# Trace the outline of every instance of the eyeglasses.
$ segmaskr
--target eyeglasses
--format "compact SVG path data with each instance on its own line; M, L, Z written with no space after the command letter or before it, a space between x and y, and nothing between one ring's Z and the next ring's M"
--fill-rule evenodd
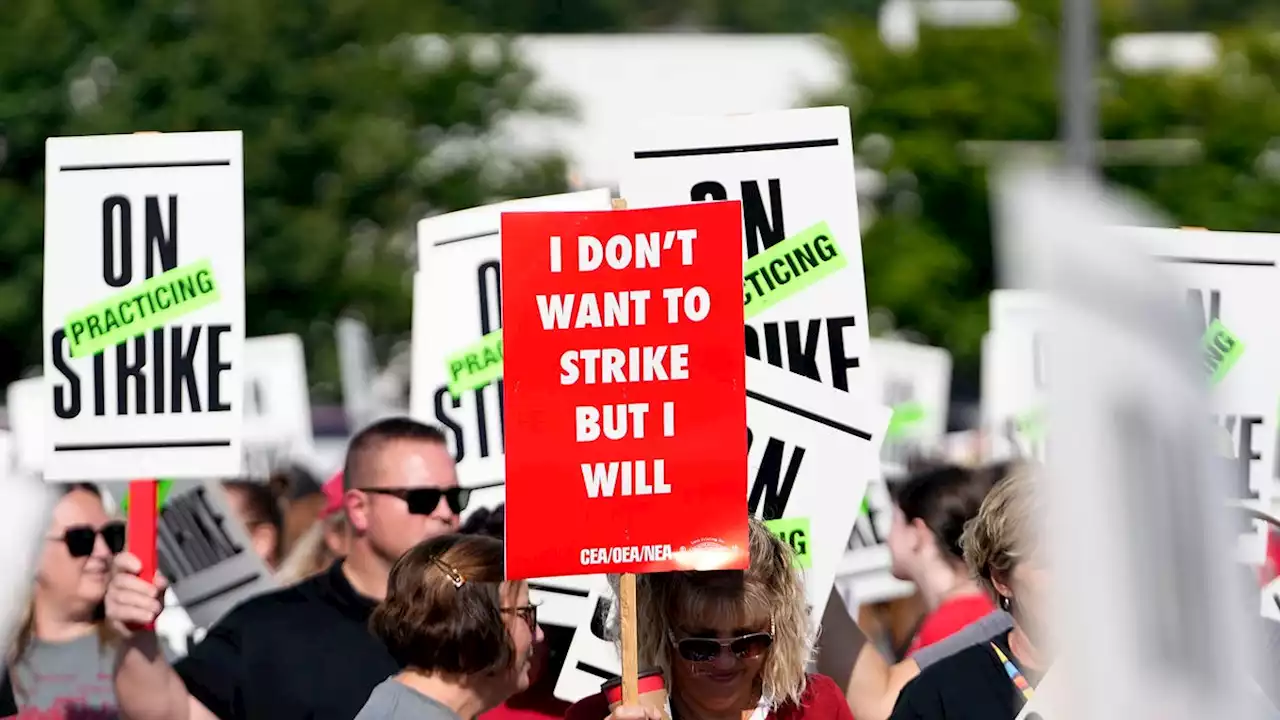
M773 636L770 632L756 632L733 638L726 639L693 637L677 639L672 634L671 639L675 646L680 657L689 662L713 662L727 649L738 659L752 659L760 657L772 646Z
M74 558L84 558L92 555L96 542L97 536L101 536L112 555L118 554L123 551L126 541L126 525L122 522L114 521L106 524L99 528L88 525L80 525L70 526L65 529L62 535L51 537L50 540L61 541L66 544L69 554Z
M455 487L449 488L425 488L361 488L364 492L392 496L405 501L411 514L420 515L430 515L436 510L442 497L454 513L460 513L467 507L472 489Z
M528 625L531 631L536 634L537 630L537 605L525 605L523 606L507 607L501 608L501 612L515 615L525 621Z

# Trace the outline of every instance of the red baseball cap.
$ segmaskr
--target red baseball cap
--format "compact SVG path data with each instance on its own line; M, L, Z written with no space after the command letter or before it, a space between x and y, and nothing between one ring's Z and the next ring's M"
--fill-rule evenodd
M322 487L322 491L326 498L326 503L319 517L326 518L342 510L343 506L344 490L344 477L343 473L340 469L334 476L324 483Z

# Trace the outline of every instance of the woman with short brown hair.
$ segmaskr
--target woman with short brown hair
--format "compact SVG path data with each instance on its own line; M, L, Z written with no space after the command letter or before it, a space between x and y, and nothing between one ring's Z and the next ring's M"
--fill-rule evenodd
M504 581L504 555L502 542L487 537L450 534L420 543L402 556L390 571L386 598L370 617L370 628L404 670L377 686L355 720L467 720L503 702L507 697L528 687L532 655L541 633L536 624L536 608L529 604L527 583Z

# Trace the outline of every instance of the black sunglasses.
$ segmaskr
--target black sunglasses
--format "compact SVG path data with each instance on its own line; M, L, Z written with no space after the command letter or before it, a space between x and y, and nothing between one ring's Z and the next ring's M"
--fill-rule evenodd
M725 639L692 637L680 639L672 638L678 653L685 660L691 662L710 662L715 660L727 649L740 659L752 659L760 657L771 647L773 640L772 634L767 632L756 632L733 638Z
M536 635L537 629L537 605L525 605L523 606L507 607L501 608L501 612L513 614L523 619L528 625L531 631Z
M119 521L114 521L97 528L87 525L77 525L66 528L61 536L57 536L51 539L60 540L66 544L69 554L74 558L84 558L92 555L97 537L101 536L112 555L118 554L123 551L126 543L126 527L124 523Z
M454 487L445 489L428 488L361 488L364 492L397 497L405 501L411 514L420 515L429 515L433 513L443 497L454 514L462 512L467 506L470 498L471 488Z

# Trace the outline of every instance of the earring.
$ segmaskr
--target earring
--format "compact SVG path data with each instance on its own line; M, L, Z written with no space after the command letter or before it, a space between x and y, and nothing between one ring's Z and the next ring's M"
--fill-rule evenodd
M1000 607L1004 612L1011 613L1012 611L1013 602L1011 597L1000 595L999 598L998 603Z

